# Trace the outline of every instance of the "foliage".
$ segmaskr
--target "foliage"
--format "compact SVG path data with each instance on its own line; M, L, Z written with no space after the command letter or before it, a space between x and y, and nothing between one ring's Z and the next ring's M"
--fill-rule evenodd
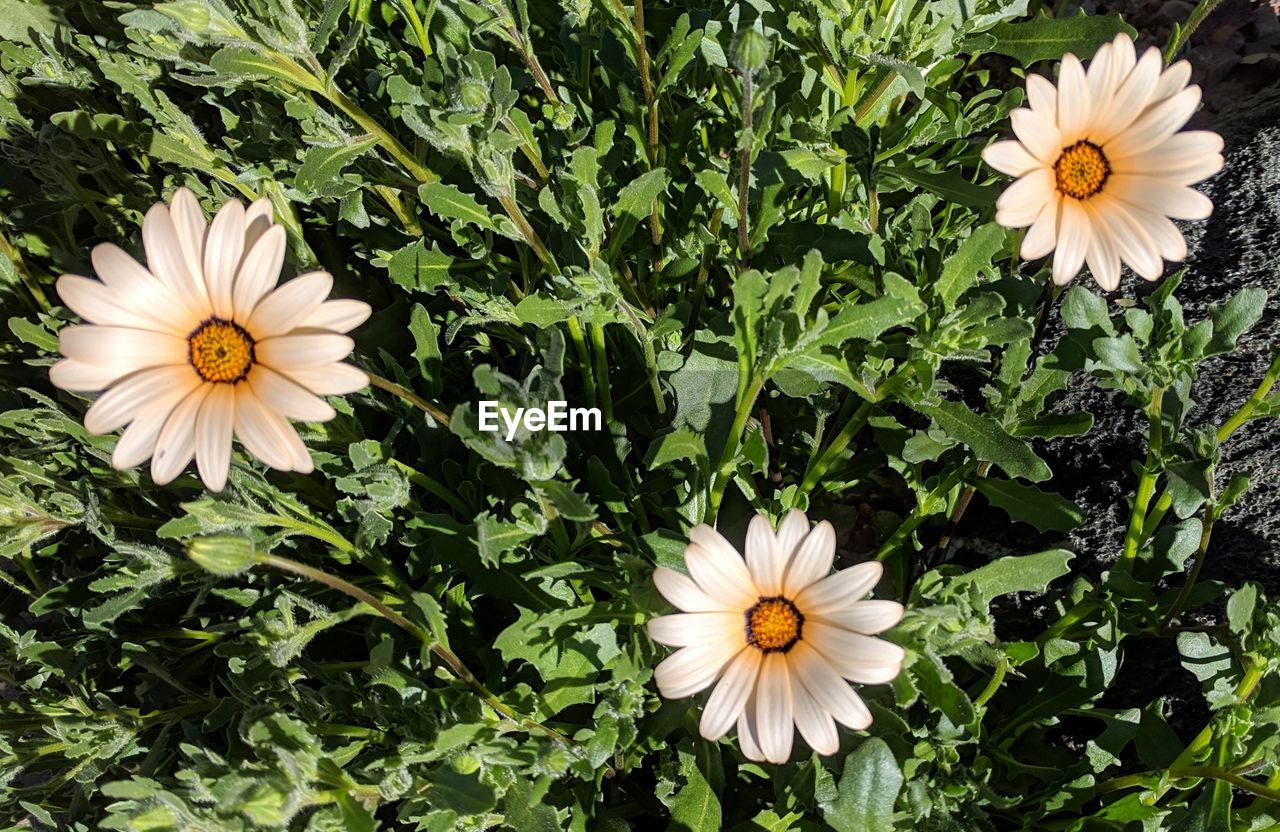
M1117 18L1028 16L1027 2L795 2L669 6L491 0L0 0L0 288L9 317L0 382L0 671L0 813L18 828L153 830L593 829L1084 830L1260 830L1278 825L1280 617L1258 588L1196 581L1213 526L1249 485L1216 476L1220 444L1250 419L1280 414L1271 390L1280 362L1232 421L1206 430L1192 418L1191 385L1203 359L1228 352L1261 314L1262 294L1249 292L1186 322L1172 280L1123 312L1079 286L1055 306L1045 269L1013 259L1017 236L991 222L997 183L978 158L1024 93L999 67L1087 53L1127 26ZM115 436L89 436L79 423L88 400L50 388L59 328L75 319L51 290L56 275L89 272L88 250L105 239L138 251L141 214L183 184L210 209L230 198L270 197L290 239L290 269L331 271L339 294L369 300L376 313L357 335L357 361L384 383L337 402L338 418L303 429L318 473L280 475L238 455L225 493L208 495L190 472L165 489L109 463ZM905 600L909 614L889 637L908 648L908 666L892 687L862 688L877 721L868 732L843 732L841 754L772 767L746 762L732 738L713 745L698 738L696 701L660 701L650 680L660 653L641 626L665 607L648 579L654 564L677 566L688 526L706 519L740 539L750 514L798 508L839 520L848 561L875 556L888 566L878 596ZM1084 516L1053 484L1042 443L1088 432L1094 417L1055 406L1069 383L1121 390L1149 433L1123 546L1101 576L1057 544ZM603 411L602 431L487 433L478 427L478 400L525 408L560 399ZM953 538L972 499L985 500L1042 534L1044 552L976 552ZM1201 701L1114 688L1128 661L1165 644L1201 685Z

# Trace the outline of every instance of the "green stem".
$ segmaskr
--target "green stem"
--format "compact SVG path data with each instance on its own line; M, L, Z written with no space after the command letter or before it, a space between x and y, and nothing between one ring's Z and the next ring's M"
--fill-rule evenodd
M593 323L589 325L592 351L594 355L595 365L595 371L597 378L597 391L604 420L611 423L613 419L613 412L606 342L604 336L604 325Z
M0 254L9 260L26 288L41 311L48 312L51 307L50 302L43 290L30 273L19 250L11 244L4 234L0 232Z
M1216 432L1216 437L1219 444L1225 442L1244 424L1250 419L1269 394L1280 376L1280 351L1277 351L1269 367L1251 396ZM1142 543L1150 538L1172 505L1172 492L1166 488L1155 503L1142 530Z
M1208 507L1205 513L1201 536L1190 571L1178 595L1172 604L1161 625L1160 630L1165 630L1184 608L1196 584L1205 559L1217 513L1213 505L1214 495L1214 473L1212 467L1206 473L1210 494Z
M1001 655L991 678L980 694L972 702L977 707L982 707L991 699L1001 686L1007 673L1009 663L1007 655Z
M1172 779L1207 778L1226 782L1236 787L1272 801L1280 801L1280 790L1248 779L1231 771L1215 766L1185 766L1169 768L1163 772ZM1111 779L1096 786L1096 792L1100 794L1133 787L1145 787L1152 777L1160 775L1158 770Z
M405 18L424 56L428 57L432 56L432 48L423 22L416 10L414 0L396 0L395 5Z
M956 468L934 488L925 497L876 552L874 560L882 561L895 551L931 516L936 512L939 501L944 501L957 484L963 480L975 464L970 462Z
M743 90L742 94L743 144L740 159L740 175L738 199L738 212L739 270L746 270L749 260L749 195L753 137L753 79L751 71L745 71L742 76Z
M713 526L732 472L735 460L739 451L747 422L754 408L755 402L764 385L763 379L751 376L744 389L740 391L734 421L719 463L713 475L707 510L703 522Z
M366 371L372 386L391 393L428 414L437 422L446 427L450 426L450 417L442 409L404 387L379 375Z
M598 402L595 380L589 349L585 338L580 320L576 315L568 319L567 327L577 355L583 382L584 393L588 406L593 407L597 406Z
M393 467L405 474L407 479L448 504L461 516L468 519L472 518L472 513L456 493L437 480L392 457L388 462Z
M817 489L829 468L835 463L867 421L875 404L869 400L863 400L850 418L822 452L811 461L802 479L800 489L801 493L808 493Z
M1142 534L1159 472L1157 467L1162 448L1163 432L1161 417L1164 388L1156 387L1152 393L1152 398L1147 410L1149 429L1149 444L1147 456L1139 482L1123 546L1121 557L1117 564L1116 570L1130 574L1142 543Z
M1250 664L1235 691L1235 696L1237 703L1243 703L1253 694L1264 676L1268 663L1264 661L1255 661ZM1182 767L1186 766L1198 757L1211 744L1213 737L1213 726L1211 722L1189 743L1181 754L1173 762L1172 767Z
M389 621L415 637L461 681L466 684L497 712L527 729L537 730L567 746L574 745L573 741L559 732L535 720L522 717L491 692L467 668L458 656L437 642L429 633L362 589L334 575L287 558L263 553L256 553L254 559L257 563L323 584L369 606Z
M1178 28L1175 36L1166 47L1163 56L1164 62L1167 66L1187 42L1192 34L1220 4L1223 0L1200 0L1189 16L1185 24Z

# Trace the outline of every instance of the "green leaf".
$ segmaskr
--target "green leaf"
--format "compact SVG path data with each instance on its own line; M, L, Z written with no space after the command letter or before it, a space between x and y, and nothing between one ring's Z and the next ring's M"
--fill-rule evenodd
M1117 15L1086 15L1082 12L1074 16L1052 18L1042 14L1031 20L1013 23L1001 22L989 31L996 41L991 50L1011 57L1026 66L1041 60L1057 60L1070 51L1086 60L1102 45L1121 33L1136 37L1137 32Z
M1015 592L1044 593L1051 582L1069 572L1069 563L1075 554L1064 549L1052 549L1031 555L1003 557L955 579L956 585L971 585L976 587L984 601L988 602L997 597Z
M1208 356L1230 352L1235 349L1237 341L1242 334L1256 324L1263 314L1268 297L1266 291L1253 287L1242 290L1223 304L1215 304L1209 311L1209 317L1213 325L1213 335L1205 349L1203 355Z
M1040 482L1049 479L1051 471L1042 459L1022 440L1012 436L993 418L975 413L962 403L944 401L935 405L915 404L915 409L932 417L941 429L954 439L968 446L979 459L999 466L1010 476Z
M332 147L316 147L308 151L295 177L295 187L304 192L314 194L321 193L330 182L338 177L346 166L377 144L376 137L369 135L351 143Z
M228 46L221 49L210 58L209 63L224 79L230 81L275 79L284 81L293 85L309 89L323 94L323 88L314 77L296 71L272 59L272 51L265 49L258 50L237 46Z
M1004 246L1007 236L1007 230L993 222L976 228L954 254L946 259L935 289L940 300L948 307L952 306L959 297L976 283L980 272L991 269L991 260Z
M986 478L975 478L972 483L991 503L1005 510L1012 519L1028 523L1036 527L1039 532L1058 531L1065 532L1075 528L1085 520L1084 514L1076 504L1057 494L1043 491L1037 487L1006 480Z
M698 764L697 758L691 753L681 750L679 754L681 775L685 782L674 795L665 801L671 813L672 821L668 829L674 832L720 832L722 811L719 799Z
M951 170L944 172L935 172L903 167L886 166L880 169L883 174L897 177L911 184L919 186L948 200L967 207L984 208L992 204L999 193L999 187L994 185L978 185L971 182L958 170Z
M830 322L810 351L817 352L817 348L824 345L839 346L852 339L870 340L893 328L909 324L922 314L926 308L919 298L913 287L901 278L888 273L885 277L886 295L871 301L845 305Z
M886 742L876 736L866 740L846 758L835 798L821 805L824 821L837 832L894 832L894 806L905 782L897 761Z
M387 266L391 281L407 289L431 292L442 286L448 286L453 283L450 274L456 259L433 246L429 248L420 240L395 252L389 260Z
M663 191L667 185L668 175L666 168L658 168L640 175L625 185L619 193L612 209L614 217L629 217L634 220L638 221L649 216L654 201Z
M445 220L454 220L488 230L496 230L496 225L492 216L474 197L451 185L441 182L420 185L418 192L419 197L428 210Z

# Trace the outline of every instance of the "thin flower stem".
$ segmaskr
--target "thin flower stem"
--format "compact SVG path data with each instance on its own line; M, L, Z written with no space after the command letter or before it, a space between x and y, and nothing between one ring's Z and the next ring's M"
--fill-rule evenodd
M1280 801L1280 789L1248 779L1231 771L1215 766L1184 766L1170 768L1162 772L1170 779L1179 779L1202 778L1224 781L1235 787L1272 801ZM1135 787L1145 787L1152 777L1160 776L1161 771L1151 771L1116 778L1100 783L1094 791L1099 794Z
M1248 700L1256 690L1264 676L1269 662L1254 660L1249 666L1237 686L1234 696L1238 705ZM1191 741L1173 763L1171 767L1183 767L1195 760L1209 746L1213 739L1213 726L1211 722ZM1164 794L1162 789L1159 793Z
M594 372L589 350L580 320L576 315L567 319L567 327L577 355L583 382L584 394L589 407L597 407L598 401Z
M542 91L552 105L559 105L561 102L543 68L528 42L513 21L507 25L506 29Z
M636 44L637 67L640 78L647 111L646 153L650 170L656 169L658 165L658 106L651 75L651 64L647 49L645 30L644 5L643 0L635 0L633 21ZM656 247L661 245L662 229L659 213L659 201L655 200L650 214L652 243Z
M407 479L448 504L462 517L470 519L473 513L459 497L456 493L437 480L406 464L397 459L393 458L387 461L393 467L405 474Z
M613 406L611 393L607 347L604 335L604 325L593 323L589 325L592 351L594 355L598 397L605 421L611 423L613 419Z
M1214 496L1214 472L1212 466L1206 473L1210 493L1208 507L1205 513L1201 538L1194 556L1194 561L1182 588L1169 609L1159 629L1164 632L1183 609L1196 585L1205 558L1217 512L1213 504Z
M372 386L393 394L410 404L422 410L443 426L447 428L450 424L450 417L442 409L404 387L379 375L366 371Z
M944 501L953 490L973 468L974 463L970 462L956 468L933 489L925 497L882 545L876 551L874 560L883 561L909 539L912 534L935 512L939 501Z
M802 479L800 489L801 493L810 493L818 487L826 473L848 446L854 437L865 425L875 404L869 400L863 400L850 418L822 452L810 463Z
M755 402L764 385L764 380L752 375L739 396L735 417L717 468L713 475L710 491L708 505L703 521L709 525L714 525L722 499L733 469L733 465L739 451L747 422L754 409Z
M323 584L369 606L389 621L415 637L438 659L447 666L454 676L468 686L498 713L527 729L537 730L567 746L573 746L574 742L558 731L530 718L521 717L487 688L467 668L458 656L435 640L430 633L409 620L364 590L334 575L287 558L263 553L256 553L254 559L257 563Z
M1194 32L1215 9L1221 4L1222 0L1200 0L1183 25L1177 28L1175 36L1171 39L1164 52L1163 56L1165 65L1170 64Z
M4 234L0 232L0 255L8 259L19 276L23 284L41 311L47 312L51 309L51 304L43 290L27 268L21 253L16 247L12 245Z
M414 0L395 0L394 5L404 17L410 29L413 33L419 47L425 57L431 57L432 49L424 24L416 9Z
M1138 552L1142 544L1142 535L1159 472L1157 468L1163 445L1162 405L1165 392L1163 386L1153 389L1151 401L1147 409L1149 428L1148 453L1139 482L1120 558L1117 564L1117 570L1124 573L1131 573Z
M999 658L991 678L980 694L972 701L976 707L982 707L992 698L1002 685L1007 673L1009 662L1007 656L1002 654Z
M750 254L749 233L750 220L749 213L749 196L753 138L753 73L749 70L745 70L742 77L742 116L743 122L742 141L745 146L741 149L738 209L739 271L745 270L748 266Z
M1225 442L1243 425L1250 419L1269 394L1280 376L1280 351L1277 351L1271 364L1251 396L1216 432L1216 437L1219 444ZM1142 543L1150 538L1172 505L1172 493L1167 487L1155 503L1142 530Z

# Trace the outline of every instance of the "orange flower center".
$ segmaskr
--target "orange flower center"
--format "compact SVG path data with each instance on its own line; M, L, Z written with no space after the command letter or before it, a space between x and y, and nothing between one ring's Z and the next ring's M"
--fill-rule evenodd
M1107 158L1100 147L1087 140L1082 140L1064 150L1054 164L1054 170L1057 190L1063 194L1081 200L1087 199L1100 192L1111 173L1111 168Z
M780 596L763 597L745 613L747 643L766 653L787 652L801 637L804 620L803 616L791 601Z
M254 361L254 341L245 329L232 321L216 318L211 318L198 326L188 337L190 362L203 381L217 383L237 383L246 377Z

